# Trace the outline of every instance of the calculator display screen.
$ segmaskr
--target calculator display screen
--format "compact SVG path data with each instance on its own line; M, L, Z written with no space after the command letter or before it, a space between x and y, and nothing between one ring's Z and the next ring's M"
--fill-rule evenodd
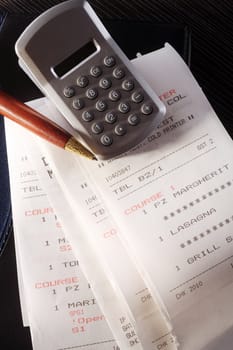
M63 76L67 73L84 60L90 56L97 51L97 48L93 41L91 41L86 44L77 50L64 60L54 67L53 66L53 70L57 76L57 77L61 78Z

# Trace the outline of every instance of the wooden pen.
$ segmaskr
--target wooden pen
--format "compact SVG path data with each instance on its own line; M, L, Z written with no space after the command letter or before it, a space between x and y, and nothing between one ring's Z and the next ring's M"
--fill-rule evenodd
M87 149L80 143L71 135L66 131L56 124L48 119L44 116L32 108L4 92L0 89L0 114L8 118L24 127L42 138L50 142L59 147L69 151L74 152L89 159L97 160L94 154Z

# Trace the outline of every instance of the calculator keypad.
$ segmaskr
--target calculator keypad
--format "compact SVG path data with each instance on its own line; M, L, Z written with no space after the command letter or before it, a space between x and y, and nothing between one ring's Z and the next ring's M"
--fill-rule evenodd
M100 59L97 63L86 68L80 75L76 77L73 84L63 87L63 94L67 102L76 112L77 118L84 126L97 143L105 147L111 146L114 142L118 142L131 133L135 133L135 127L139 127L145 117L146 118L154 112L153 103L137 81L119 59L116 55L106 55Z

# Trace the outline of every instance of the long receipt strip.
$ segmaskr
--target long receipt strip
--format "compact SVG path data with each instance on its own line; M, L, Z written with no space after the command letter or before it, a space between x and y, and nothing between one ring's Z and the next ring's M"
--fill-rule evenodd
M24 287L27 303L29 324L31 328L34 349L48 349L95 348L118 349L114 340L98 307L89 285L82 275L77 258L71 251L71 246L64 235L57 217L47 198L48 193L44 191L37 170L33 167L33 162L41 163L46 175L49 179L48 185L55 191L54 179L43 154L37 151L35 145L32 150L33 141L24 130L13 124L8 132L9 140L15 140L19 135L22 141L19 154L14 151L14 142L8 141L8 148L10 156L10 164L14 164L13 169L10 169L12 180L12 192L14 199L14 221L19 223L15 228L16 242L18 257L23 273ZM115 270L119 267L119 262L115 259L120 257L125 270L119 277L122 281L122 287L132 300L132 310L135 304L138 304L137 312L138 320L137 326L138 332L134 332L134 328L123 312L119 318L120 328L124 333L126 341L119 341L123 348L148 349L154 349L156 342L156 338L161 338L159 326L159 319L153 301L135 269L124 257L124 253L115 235L114 247L111 251L112 264L117 263ZM103 303L106 304L106 282L102 278L93 263L90 268L97 277L93 289L97 290L96 281L103 285L102 293ZM58 198L54 197L62 206L62 212L66 214L66 199L62 197L62 192L57 190ZM76 233L79 228L79 221L69 220L68 228ZM175 342L171 335L163 330L163 334L170 340L169 349L176 349ZM87 254L92 257L93 255L90 244L87 248ZM74 245L84 246L80 240L80 235ZM84 185L84 179L80 176L80 186ZM108 317L114 314L113 304ZM142 344L136 334L139 333ZM21 217L27 217L22 222ZM116 299L110 302L116 304ZM119 274L123 272L118 268ZM90 265L90 261L84 265ZM144 318L146 325L145 329Z
M170 327L164 320L164 316L161 317L161 311L155 303L142 279L125 252L116 234L112 249L109 249L110 241L105 241L105 251L100 250L100 254L108 255L107 262L117 276L114 280L121 285L118 291L118 295L122 293L126 295L127 302L130 306L130 311L133 315L132 322L129 322L128 319L120 309L119 305L115 300L111 300L110 312L106 312L106 304L108 304L108 296L106 292L107 287L106 282L100 279L102 273L97 273L96 267L98 263L90 265L90 262L84 263L86 268L88 264L93 271L86 273L89 277L94 274L97 278L90 277L92 286L100 301L102 293L103 302L101 303L109 319L113 318L114 313L113 309L117 307L118 317L118 323L117 327L123 334L123 341L120 340L121 335L113 326L113 332L124 350L129 347L149 349L153 349L160 345L161 341L166 342L168 349L176 349L175 340L170 331ZM54 184L52 197L56 207L56 212L59 212L59 216L69 215L69 220L66 220L64 226L69 228L69 232L76 231L80 223L75 218L77 213L67 212L70 203L65 204L65 198L62 199L62 191L57 192L58 198L55 195L55 186ZM42 160L43 165L47 164L44 157L40 154L36 153L36 149L32 150L32 146L26 142L27 136L22 134L20 139L24 140L25 149L30 149L31 159L36 160L36 164ZM77 235L73 235L74 246L76 250L85 248L82 241L88 234L88 230L92 229L96 231L96 221L93 224L88 226L83 238ZM100 226L101 233L105 230L106 232L110 230L109 225L112 233L114 229L111 222L105 224L105 228ZM79 188L84 181L82 175L78 176L74 174L76 183ZM45 173L47 177L49 172L48 192L51 189L51 172L46 169ZM11 140L15 139L14 135L8 135L8 146ZM93 255L90 245L87 248L89 257ZM98 286L102 283L105 287L100 294ZM93 198L93 194L84 193L84 196L88 196ZM88 213L86 220L91 219L92 214ZM82 210L82 202L79 210L80 214ZM56 311L60 311L58 305L56 305ZM110 271L108 278L112 280ZM62 154L57 153L59 157L64 155ZM63 205L59 208L59 202ZM98 244L102 243L100 238ZM136 325L134 328L135 318L136 320ZM15 164L12 159L11 164ZM93 242L93 237L89 240ZM130 284L125 282L130 280ZM98 317L93 317L94 321ZM89 323L91 318L87 318ZM83 320L82 317L77 320ZM126 305L123 309L127 309ZM9 149L13 148L9 146Z
M35 146L33 151L31 150L31 157L37 164L41 163L41 175L46 177L44 183L47 187L46 191L53 191L51 196L53 207L55 206L59 217L63 219L64 227L68 232L67 236L74 235L69 238L73 243L74 251L78 251L78 256L83 255L78 249L84 250L83 240L90 234L90 241L87 248L89 257L94 255L91 250L91 246L95 247L99 246L99 260L100 262L102 254L105 258L105 269L107 265L111 270L108 274L109 280L114 281L114 290L117 285L121 285L117 295L124 294L133 316L132 322L127 321L127 317L123 314L119 314L117 327L124 335L124 340L119 342L125 350L129 346L134 348L153 349L162 342L166 341L168 345L167 349L176 349L175 340L166 324L161 317L161 313L150 294L147 288L139 274L130 260L121 243L112 222L107 222L107 220L101 224L92 219L92 213L88 207L86 212L82 209L86 202L94 198L95 195L91 193L87 186L85 179L82 175L81 171L71 173L74 178L69 180L76 183L74 190L79 198L79 208L75 207L76 211L72 212L71 207L72 201L66 202L66 197L63 198L64 190L56 190L56 183L49 168L46 160L42 153L36 153ZM108 320L114 317L114 307L118 307L118 314L121 310L115 299L112 301L110 311L106 313L106 284L101 290L100 294L98 284L100 284L100 273L96 272L93 263L87 275L90 277L92 287L98 296L98 300L103 299L102 305ZM80 217L84 217L85 222L88 222L83 238L76 234L79 227ZM66 167L72 166L73 159L68 157ZM113 327L113 332L119 341L120 336ZM54 154L59 158L63 156L63 152ZM27 135L21 135L21 139L27 140ZM29 143L26 149L32 148ZM69 216L69 221L63 218ZM91 262L86 262L85 267L89 264ZM134 331L134 325L136 319L136 326ZM80 192L80 187L85 190ZM106 239L110 235L111 240ZM81 216L76 214L81 212ZM11 139L15 138L12 134ZM96 260L95 267L98 263Z
M88 189L94 183L99 190L113 217L120 226L116 236L121 237L147 283L153 296L159 291L168 310L182 349L195 350L222 345L226 339L232 337L232 304L231 300L232 290L232 263L233 239L230 233L232 218L230 201L231 183L232 142L220 123L185 65L173 49L167 46L160 51L144 56L135 63L168 106L168 114L160 128L154 132L134 151L123 157L111 162L100 162L96 164L81 161L73 157L69 159L59 151L46 145L48 160L50 155L56 178L72 207L70 211L81 210L77 200L78 191L80 199L90 207L96 205L96 210L92 209L91 215L103 225L109 220L109 216L98 202L100 197L93 193L85 199L79 181L82 177L78 178L77 187L72 178L72 168L76 172L85 165L92 181L87 179ZM174 338L169 338L154 344L154 349L167 348L169 340ZM105 235L105 241L111 242L108 236L115 236L114 229L102 231ZM73 181L70 187L62 180L67 178ZM230 339L225 344L224 349L230 349ZM68 223L70 218L63 218L63 224ZM65 165L71 161L69 169ZM225 154L221 154L220 145ZM98 241L95 236L93 243ZM49 193L52 200L53 194Z
M14 162L14 168L18 172L10 171L19 185L18 190L12 186L12 190L16 198L20 199L19 203L14 202L15 222L19 222L17 215L26 217L25 221L17 225L15 233L17 236L16 241L20 264L23 272L24 290L27 303L28 320L31 330L34 349L69 349L73 348L118 349L113 337L106 324L104 316L98 307L89 285L82 275L81 271L77 268L79 261L76 254L72 254L70 244L61 229L61 225L47 198L47 193L43 190L37 174L30 160L38 155L38 160L47 164L43 155L39 153L28 151L31 143L27 144L27 134L16 126L12 125L10 133L12 140L20 136L24 141L25 149L18 158L18 164ZM139 340L132 324L127 317L127 312L119 310L120 314L119 321L121 328L125 334L125 341L118 340L124 349L134 346L135 349L143 349L142 345ZM93 263L87 262L85 266L90 265L93 272L96 276L93 288L97 293L99 289L96 283L100 284L102 288L103 303L108 305L108 298L106 298L107 281L101 278L101 274ZM109 295L112 315L114 315L114 307L120 305ZM77 234L78 225L71 220L72 230ZM92 246L87 246L87 254L93 259ZM79 235L77 244L84 248ZM65 204L60 192L58 200ZM147 336L146 330L144 334L145 342L149 343ZM15 153L10 162L17 160ZM127 286L137 288L134 283ZM149 344L144 344L144 348L150 348ZM16 135L11 131L16 129ZM144 287L142 291L146 292Z
M233 222L233 144L191 73L177 53L167 45L164 50L144 57L141 69L144 75L167 106L167 116L159 128L155 131L140 145L123 157L109 162L95 164L84 162L93 182L100 192L113 216L119 224L121 237L137 260L138 265L151 289L158 289L169 312L175 332L183 348L190 350L203 348L208 345L212 349L217 342L221 348L227 337L231 337L226 348L231 349L233 334L233 304L232 300L233 290L233 238L232 234ZM140 63L135 60L135 65L139 67Z
M223 203L230 198L229 193L232 189L230 180L232 152L232 142L220 123L182 59L167 45L164 50L145 56L142 61L135 62L167 105L168 113L161 127L133 152L114 161L98 163L84 162L80 169L86 166L92 180L101 193L121 229L119 233L133 257L152 292L158 288L167 307L180 342L188 349L200 349L226 333L232 326L232 241L229 232L231 225L231 205L224 207ZM66 174L61 162L57 166L65 179ZM221 154L224 147L224 156Z
M165 49L143 57L135 63L167 105L168 113L160 128L154 132L132 152L111 162L93 163L75 159L73 165L51 151L51 160L56 171L60 175L60 179L70 179L62 185L64 192L69 192L68 196L74 208L79 208L75 186L75 174L80 173L85 165L90 177L89 186L94 183L94 189L98 188L113 217L120 227L118 232L150 288L151 294L156 296L158 289L169 312L175 331L182 348L191 350L223 345L229 348L233 337L232 304L231 297L232 293L233 239L231 234L232 218L230 201L232 188L231 177L232 141L225 131L187 67L171 47L167 45ZM106 213L100 205L92 213L99 221L106 220ZM157 346L167 346L167 340ZM73 166L73 174L69 172Z
M171 327L169 323L161 312L161 305L156 303L149 292L147 287L128 255L121 242L117 233L117 228L115 223L109 219L107 211L96 195L90 189L88 185L87 179L83 176L80 168L76 168L71 159L66 158L64 166L72 169L68 182L74 184L73 189L74 198L78 198L78 204L69 196L65 196L67 189L62 176L59 178L61 187L59 187L54 173L47 162L42 167L40 173L42 179L48 191L53 191L51 198L54 207L64 225L65 232L80 259L82 255L80 239L74 232L74 228L80 227L84 227L84 235L83 239L87 240L88 249L90 255L92 245L98 256L97 264L101 261L108 278L108 284L112 284L119 299L123 299L126 311L129 307L129 312L126 319L127 312L121 315L119 305L116 298L107 311L105 305L107 301L105 295L105 290L98 285L98 275L94 277L90 270L86 272L93 289L114 334L118 340L123 339L119 342L123 349L130 348L156 349L166 342L166 349L177 349L176 341L171 332ZM105 212L105 220L99 220L94 213L100 210ZM55 153L51 150L50 156L60 159L62 154L54 148ZM119 322L111 322L114 318ZM95 204L91 204L94 200ZM113 309L117 306L117 310Z
M90 259L94 255L90 245L102 244L103 248L100 252L108 257L108 263L116 274L118 274L117 279L121 284L121 289L126 294L132 314L136 312L135 317L137 319L136 330L134 332L134 320L130 323L123 312L118 318L119 324L117 328L123 331L124 337L123 341L119 341L123 348L132 347L140 349L154 349L157 342L159 345L161 337L170 343L169 349L176 349L175 341L166 328L161 330L160 323L160 312L156 309L152 298L132 263L127 259L119 241L117 243L117 236L114 235L114 241L103 239L102 233L106 233L110 231L109 227L101 227L100 222L98 228L91 224L91 215L89 212L85 218L89 223L88 227L84 234L86 238L90 231L92 239L87 247L87 253ZM34 150L33 155L33 160L41 163L48 181L47 186L47 190L53 191L53 206L56 205L56 212L59 218L68 215L69 220L65 221L65 225L64 229L68 230L67 237L70 231L73 235L73 246L75 252L85 247L80 236L76 233L80 226L77 213L81 213L82 203L81 193L79 197L80 207L78 211L72 213L69 209L69 201L66 205L66 200L61 190L57 191L54 182L54 178L46 160L42 153L37 154ZM93 289L98 296L98 300L103 299L102 305L104 305L105 315L109 315L109 318L114 317L114 310L115 304L118 308L117 313L121 311L116 300L111 301L111 305L110 312L106 311L105 305L107 304L106 293L106 281L100 279L101 275L96 269L97 261L95 264L85 261L85 267L90 266L91 271L87 272ZM75 181L78 187L85 189L83 196L94 197L87 194L88 189L85 183L85 178L75 175ZM89 323L101 320L99 317L87 318L81 316L76 320L82 324L84 318ZM100 242L93 238L93 232L96 236L99 232ZM76 265L72 260L70 261L71 267ZM97 284L102 284L101 293ZM111 223L111 232L115 231ZM116 332L117 340L121 336ZM79 252L78 256L82 255L83 259L83 252ZM109 279L114 280L110 276L108 272ZM25 140L25 135L22 135L23 139ZM84 210L81 215L85 215ZM119 289L118 294L122 293ZM93 278L93 272L96 279ZM112 332L115 333L115 327ZM102 258L99 257L98 262ZM110 244L114 245L111 248ZM69 261L65 263L68 265Z
M33 150L33 142L25 131L10 122L7 122L8 136L8 156L10 169L12 201L15 226L14 230L17 256L18 272L22 271L21 279L23 284L21 287L25 303L23 310L25 325L29 325L32 337L33 349L38 350L44 349L48 350L91 349L106 349L119 350L112 334L98 305L88 282L82 272L78 259L75 255L70 244L65 236L58 218L49 202L47 194L43 188L37 172L32 162ZM22 142L16 150L14 140L20 136Z

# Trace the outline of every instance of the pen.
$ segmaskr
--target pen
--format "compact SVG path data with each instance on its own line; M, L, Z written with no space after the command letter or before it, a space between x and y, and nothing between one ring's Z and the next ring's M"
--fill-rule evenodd
M17 123L41 137L57 146L69 151L74 152L89 159L98 160L93 153L92 153L79 142L71 135L69 133L53 122L49 120L44 116L35 110L18 100L4 92L0 89L0 114L8 118Z

